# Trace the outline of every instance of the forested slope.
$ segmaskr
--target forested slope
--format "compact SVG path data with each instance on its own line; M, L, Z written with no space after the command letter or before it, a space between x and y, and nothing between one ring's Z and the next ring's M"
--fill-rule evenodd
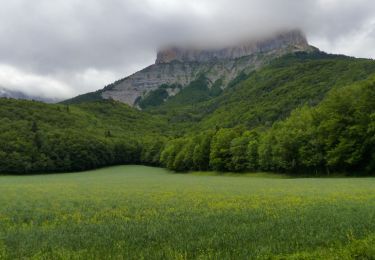
M137 163L157 165L180 171L197 170L240 171L254 170L323 174L338 172L374 174L374 121L375 61L315 52L291 54L275 60L269 65L248 75L242 74L223 91L220 87L220 80L210 85L204 74L166 102L147 101L152 105L141 111L111 100L81 102L77 104L45 104L38 102L7 99L0 99L0 173L26 173L82 170L116 164Z
M250 128L261 126L271 126L273 122L287 117L293 109L305 104L313 106L319 103L330 89L343 87L359 80L365 79L375 71L375 62L367 59L359 59L338 55L330 55L320 52L306 53L302 52L288 55L275 60L269 65L246 76L242 75L236 83L223 91L221 95L212 97L202 102L189 102L189 96L195 96L196 88L191 88L192 95L186 95L190 87L184 89L185 93L183 99L178 94L159 107L149 109L152 114L167 114L171 122L184 122L188 121L198 123L200 129L211 129L217 127L232 127L240 125ZM198 125L194 124L194 130Z
M141 151L140 143L150 140L154 141L164 134L169 133L164 119L146 114L118 102L110 101L91 102L73 106L45 104L40 102L8 99L0 99L0 172L13 173L25 173L82 170L108 165L128 163L139 163Z
M330 174L334 172L357 174L374 174L375 168L375 77L359 82L349 86L330 91L325 99L316 107L305 106L295 109L287 119L274 123L271 128L251 130L242 127L214 129L203 133L169 141L161 154L161 162L165 167L179 171L212 169L219 171L259 171L291 172L309 174Z

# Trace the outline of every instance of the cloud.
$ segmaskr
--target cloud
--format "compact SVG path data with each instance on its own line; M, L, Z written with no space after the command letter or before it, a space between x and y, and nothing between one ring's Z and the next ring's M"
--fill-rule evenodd
M23 71L11 66L7 65L0 65L0 79L1 85L5 86L9 89L21 91L26 94L32 96L49 97L58 98L66 98L72 95L73 93L69 86L51 77L44 75L43 76L37 75Z
M14 0L2 2L0 12L0 65L0 85L17 90L40 95L66 97L98 89L115 80L126 76L154 62L156 48L172 44L186 45L190 44L206 46L232 44L243 39L260 37L282 29L299 27L304 30L312 44L326 51L361 57L375 57L372 49L375 42L375 6L372 0L192 0L57 0L53 1L45 0Z

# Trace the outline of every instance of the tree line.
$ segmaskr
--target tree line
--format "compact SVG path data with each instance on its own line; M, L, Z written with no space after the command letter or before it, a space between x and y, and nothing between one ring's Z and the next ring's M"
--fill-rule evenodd
M332 91L317 107L311 107L305 106L294 111L285 121L276 122L270 129L263 129L247 130L241 127L231 128L224 128L213 131L207 131L196 136L184 137L169 141L161 152L160 163L167 168L178 171L199 170L234 171L267 171L312 174L330 174L334 172L359 173L374 174L375 166L375 82L370 80Z

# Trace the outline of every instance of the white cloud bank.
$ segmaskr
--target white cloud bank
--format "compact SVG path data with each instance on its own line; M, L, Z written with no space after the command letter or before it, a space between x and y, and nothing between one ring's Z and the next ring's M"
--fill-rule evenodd
M311 44L327 52L345 54L350 56L375 58L375 5L373 0L193 0L89 0L85 1L71 0L14 0L10 1L0 0L0 86L44 97L65 98L101 88L105 85L130 74L152 63L155 58L155 50L162 46L171 44L222 45L248 38L258 37L281 29L298 27L305 31Z

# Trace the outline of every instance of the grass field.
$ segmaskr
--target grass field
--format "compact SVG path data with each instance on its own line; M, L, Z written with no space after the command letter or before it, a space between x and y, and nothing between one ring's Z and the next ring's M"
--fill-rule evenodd
M296 179L264 174L240 176L235 175L217 176L213 174L173 174L163 169L141 166L120 166L90 172L66 174L25 176L0 176L0 259L32 258L37 259L227 259L262 258L305 259L375 259L375 178L350 178Z

